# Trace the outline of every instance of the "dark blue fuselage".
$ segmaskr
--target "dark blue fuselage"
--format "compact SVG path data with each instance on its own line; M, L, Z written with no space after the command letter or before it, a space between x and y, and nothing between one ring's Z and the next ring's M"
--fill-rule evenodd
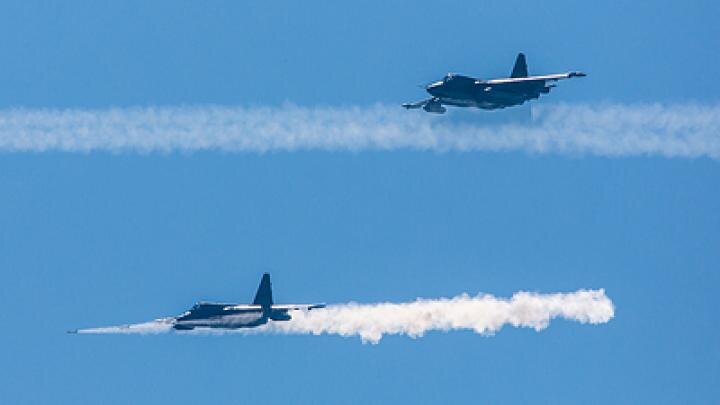
M271 319L277 321L291 320L287 310L281 310L255 305L242 305L223 303L208 303L202 302L195 305L187 312L177 317L174 324L174 328L178 330L190 330L196 328L221 328L228 329L247 328L259 326L265 324Z
M550 90L546 86L544 81L531 81L515 83L511 85L501 84L489 84L472 77L455 74L448 74L443 80L431 84L426 87L426 91L442 104L463 107L475 107L485 109L496 109L521 104L528 100L535 99L542 93L546 93Z

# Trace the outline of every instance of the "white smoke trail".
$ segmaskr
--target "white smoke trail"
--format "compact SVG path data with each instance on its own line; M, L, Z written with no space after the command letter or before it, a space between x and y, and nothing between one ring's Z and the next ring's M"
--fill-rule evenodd
M363 342L378 343L384 335L406 335L416 339L431 331L470 330L483 335L492 335L506 325L532 328L539 331L548 327L550 320L559 317L584 323L596 324L608 322L614 315L614 304L605 294L604 290L581 290L570 293L540 294L525 292L517 292L509 299L497 298L491 295L479 295L474 297L464 294L448 299L421 299L407 303L347 304L331 305L325 308L308 311L296 311L292 313L292 320L283 322L271 322L258 328L235 330L231 332L245 333L332 334L343 336L359 336ZM78 333L160 333L172 330L172 325L168 319L140 324L79 330ZM202 333L227 333L231 331L214 329L198 331Z
M344 151L404 149L442 151L524 151L532 153L589 154L607 156L653 155L669 157L701 157L720 158L720 105L632 105L613 104L600 106L580 105L535 106L533 122L524 124L484 125L456 122L451 117L435 116L418 111L405 111L396 106L379 105L365 108L307 108L288 105L275 108L201 107L126 108L102 110L46 110L16 109L0 110L0 151L57 151L80 152L101 151L124 152L156 152L219 150L235 152L250 152L312 150L333 150ZM492 117L495 112L475 111L476 117Z
M401 334L419 338L429 331L472 330L479 334L493 334L507 324L517 327L528 327L539 331L546 328L552 318L560 317L578 322L595 324L608 322L614 316L614 306L603 290L581 290L573 293L539 294L524 292L515 293L509 300L487 295L473 297L462 295L449 299L426 300L421 299L408 303L350 304L330 306L324 310L301 312L294 315L290 322L275 322L267 326L268 330L287 333L336 334L343 336L359 335L362 341L376 343L385 335Z

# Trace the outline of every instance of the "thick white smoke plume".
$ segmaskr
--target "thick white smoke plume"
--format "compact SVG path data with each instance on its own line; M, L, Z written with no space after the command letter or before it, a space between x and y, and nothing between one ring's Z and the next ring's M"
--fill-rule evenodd
M720 158L720 106L684 105L542 105L534 107L532 123L488 125L458 121L449 116L432 116L421 111L405 111L397 106L380 105L364 108L310 108L287 106L274 108L204 107L129 108L101 110L47 110L13 109L0 111L0 151L63 151L74 152L107 151L115 152L194 151L212 150L253 152L311 150L332 150L343 151L404 149L442 151L523 151L533 153L589 154L607 156L652 155L671 157L701 157ZM475 111L476 117L493 117L497 112Z
M517 292L509 299L497 298L491 295L470 296L465 294L449 299L421 299L407 303L347 304L331 305L326 308L309 311L293 311L291 321L271 322L258 328L234 330L240 333L247 333L330 334L345 336L359 336L363 342L378 343L384 335L401 334L416 338L430 331L470 330L483 335L493 334L506 325L531 328L537 331L547 328L551 319L558 317L583 323L597 324L608 322L614 315L614 304L605 294L604 290L581 290L571 293L542 294L525 292ZM160 333L172 330L171 318L140 324L79 330L78 333ZM206 330L199 333L228 333L224 330Z

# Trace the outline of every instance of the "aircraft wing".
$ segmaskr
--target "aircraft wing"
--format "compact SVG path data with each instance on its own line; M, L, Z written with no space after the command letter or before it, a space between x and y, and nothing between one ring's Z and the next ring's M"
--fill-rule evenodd
M554 81L577 77L586 77L585 73L577 71L572 72L537 76L495 79L483 81L479 80L475 84L496 85L505 85L517 83L522 83L544 81Z
M324 308L327 306L323 303L318 303L316 304L295 304L273 305L271 309L284 310L308 310Z

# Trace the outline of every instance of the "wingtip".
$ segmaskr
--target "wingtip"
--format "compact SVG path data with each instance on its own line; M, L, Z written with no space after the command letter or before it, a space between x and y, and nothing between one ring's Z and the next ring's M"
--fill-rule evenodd
M315 309L322 309L327 307L327 304L325 303L315 303L317 304L313 304L308 307L308 311Z

